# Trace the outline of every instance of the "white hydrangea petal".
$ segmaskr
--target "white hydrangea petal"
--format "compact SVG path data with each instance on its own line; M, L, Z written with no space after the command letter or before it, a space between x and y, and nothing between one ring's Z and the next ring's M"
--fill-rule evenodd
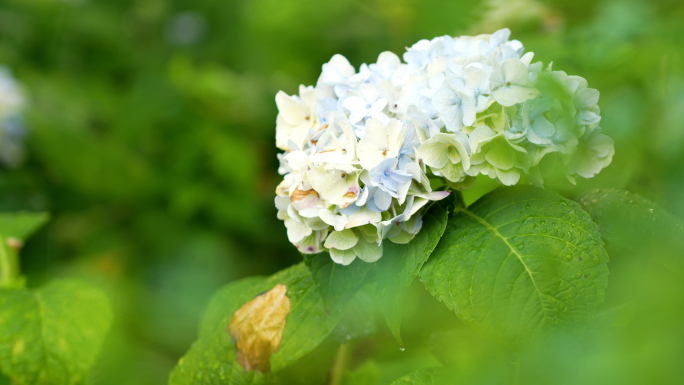
M368 187L364 187L358 197L355 203L358 206L364 206L368 197L369 192L369 188Z
M312 231L307 225L300 221L295 221L291 219L285 219L285 225L287 229L287 233L288 239L291 243L295 243L301 241L305 236L310 235Z
M355 201L360 191L360 186L358 180L359 173L346 171L337 169L330 170L326 170L324 166L312 167L307 173L308 180L314 190L318 193L320 197L332 204L343 206Z
M347 224L345 226L346 230L352 228L369 224L379 223L382 219L382 214L379 212L374 212L370 210L365 207L362 207L355 213L349 216Z
M593 150L601 157L607 156L610 152L614 151L614 140L606 135L602 134L598 134L591 140L590 145Z
M322 68L322 72L320 80L321 81L327 84L335 84L343 82L347 78L353 76L355 73L355 69L343 55L335 54L328 63L324 64Z
M506 148L506 144L505 140L499 139L492 143L493 148L488 151L485 158L490 164L498 169L507 170L511 169L515 164L510 150Z
M509 28L504 28L499 30L498 30L491 35L490 40L490 44L494 45L498 45L503 43L507 41L509 38L511 34L511 32Z
M585 108L593 106L597 104L599 100L599 95L600 97L599 91L595 89L588 88L580 91L575 95L575 105L579 108Z
M357 146L357 153L359 161L362 167L367 170L372 169L385 159L397 157L401 148L404 138L403 122L395 119L390 120L389 124L384 124L378 119L374 117L368 120L366 124L366 136L360 140Z
M325 241L324 246L330 249L346 250L354 247L357 243L359 239L352 229L346 229L341 231L334 231L329 234Z
M302 102L293 96L288 96L284 91L279 91L276 95L276 104L280 114L284 120L286 122L293 125L299 124L301 121L305 120L308 115L309 111L308 107Z
M439 169L439 171L445 178L451 182L459 182L463 180L466 175L462 164L456 164L449 162L445 166Z
M528 87L512 84L507 86L505 85L493 90L492 95L496 101L503 106L508 107L531 99L537 96L539 91L535 88Z
M438 135L423 143L417 150L419 158L428 166L439 169L445 166L448 160L447 147L444 142L440 141Z
M357 146L357 155L360 163L363 168L369 170L373 168L378 164L389 157L385 154L383 154L383 151L377 149L370 146L366 140L362 139Z
M380 210L385 211L388 209L391 204L391 202L392 198L390 194L386 192L379 189L377 189L375 194L374 196L375 200L375 204Z
M365 262L370 263L375 262L381 258L383 254L383 247L376 243L368 242L363 239L359 239L358 243L353 247L353 251L359 258Z
M459 131L464 125L472 125L475 120L475 116L476 112L474 99L465 93L451 88L443 88L435 92L432 102L436 109L440 114L448 130L454 132Z
M290 200L289 196L276 196L275 201L275 205L278 210L281 211L287 210L287 209L290 204Z
M323 221L334 228L335 230L339 231L343 230L347 223L349 219L344 215L337 215L326 209L322 209L324 210L319 210L318 214Z
M398 188L397 195L397 200L400 205L404 204L405 201L409 190L411 187L411 183L406 183L402 185Z
M416 234L412 234L402 230L400 232L399 230L397 235L389 236L388 239L394 243L399 244L406 244L410 242L414 238Z
M501 71L505 82L509 82L512 84L521 85L525 85L529 82L528 67L519 60L514 58L504 60L501 64Z
M319 231L328 229L330 226L329 224L325 222L319 217L311 217L313 218L308 218L308 226L314 231Z
M356 254L353 249L343 250L334 249L330 249L329 252L332 260L336 263L343 265L348 265L352 263L356 257Z
M520 173L514 170L508 171L502 170L500 169L496 169L496 174L497 178L501 181L501 183L507 186L515 185L519 181L520 177Z
M520 60L524 65L528 66L528 70L530 65L532 60L533 60L534 54L533 52L526 52L520 59Z
M363 111L368 108L368 104L365 99L359 96L350 96L345 98L342 104L343 107L348 110L354 112L358 112ZM357 122L351 121L355 124Z

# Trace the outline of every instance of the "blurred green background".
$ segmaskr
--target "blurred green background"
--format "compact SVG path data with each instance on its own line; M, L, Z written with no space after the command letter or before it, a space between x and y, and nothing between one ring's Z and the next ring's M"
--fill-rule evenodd
M601 92L602 131L617 140L614 162L593 180L553 188L571 198L595 186L628 189L649 198L680 217L684 215L684 3L680 0L586 0L568 1L502 0L472 1L367 0L363 1L265 0L2 0L0 7L0 64L9 67L25 88L30 103L25 118L28 129L27 156L22 168L0 170L0 211L49 210L53 220L25 245L21 265L32 288L60 275L84 278L106 289L114 301L116 320L91 384L163 384L174 365L196 337L197 322L212 293L223 284L247 275L270 274L302 259L288 242L283 224L275 218L274 191L279 179L274 141L275 95L278 90L295 93L299 84L315 84L322 65L336 52L345 55L354 66L375 61L381 51L400 53L419 39L450 35L489 33L506 26L539 59L569 73L580 75ZM408 370L402 360L389 359L382 371L400 376ZM413 368L435 362L427 352L415 351ZM485 181L465 196L471 201L493 185ZM418 308L409 306L407 323L420 322ZM435 309L448 324L456 319ZM426 301L418 291L416 301Z

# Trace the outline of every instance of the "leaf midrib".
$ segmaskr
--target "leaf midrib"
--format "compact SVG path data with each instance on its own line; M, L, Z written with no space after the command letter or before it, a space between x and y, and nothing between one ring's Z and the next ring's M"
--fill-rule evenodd
M543 312L544 316L543 320L546 320L546 310L544 306L544 302L542 298L540 289L539 289L531 271L520 254L516 250L508 241L508 238L504 237L498 230L498 229L481 217L467 209L463 208L455 208L454 212L462 212L469 216L484 226L502 240L514 255L517 257L527 273L534 287L540 302L540 306Z

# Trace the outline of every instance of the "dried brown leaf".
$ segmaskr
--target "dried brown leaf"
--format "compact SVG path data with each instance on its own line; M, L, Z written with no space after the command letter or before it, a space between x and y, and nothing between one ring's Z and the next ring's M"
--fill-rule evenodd
M286 318L290 311L290 300L287 294L287 286L279 284L264 294L259 295L236 311L230 321L228 328L229 332L236 342L237 346L237 359L241 366L247 371L253 370L265 373L270 371L270 357L279 348L286 322Z

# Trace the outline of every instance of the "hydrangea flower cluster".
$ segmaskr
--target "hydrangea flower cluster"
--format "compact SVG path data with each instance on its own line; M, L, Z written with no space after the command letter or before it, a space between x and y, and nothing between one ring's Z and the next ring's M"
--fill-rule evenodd
M17 167L23 158L23 142L25 135L25 131L20 113L24 105L24 98L18 84L7 69L0 67L0 163L8 167Z
M487 175L505 185L524 183L543 184L544 168L558 169L561 165L572 183L576 176L592 177L611 162L614 148L612 139L601 133L597 90L589 88L585 79L532 62L533 53L525 53L519 40L509 40L510 30L504 29L489 35L453 37L446 36L417 42L403 56L405 64L391 51L380 54L376 64L362 65L358 73L343 55L336 55L324 65L316 86L300 86L298 95L290 96L281 91L277 95L276 146L286 152L279 155L283 180L277 188L275 201L279 218L285 222L289 239L303 254L327 251L336 263L349 264L357 257L367 262L374 262L382 256L383 242L408 243L421 228L423 212L429 202L445 198L449 191L433 191L431 180L440 179L447 188L466 189L478 174Z

